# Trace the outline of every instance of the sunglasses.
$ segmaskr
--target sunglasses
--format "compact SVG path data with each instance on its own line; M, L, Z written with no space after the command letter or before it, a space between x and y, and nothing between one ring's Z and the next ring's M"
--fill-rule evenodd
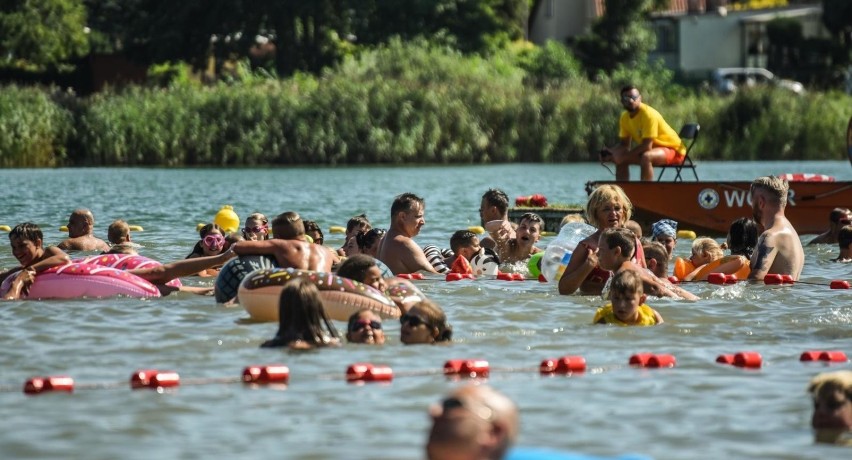
M424 319L420 317L415 315L405 314L400 317L400 321L401 325L409 324L410 327L415 328L422 324L424 325L428 323Z
M268 226L266 225L260 225L262 226L246 227L245 226L244 231L247 233L264 233L268 231Z
M642 96L638 95L634 96L628 95L622 95L621 97L621 101L624 102L629 102L637 100Z
M211 234L204 237L202 241L207 248L211 250L218 250L224 248L225 239L222 235L218 234Z
M474 401L464 401L455 397L448 397L442 401L441 406L445 414L449 410L461 408L465 409L482 419L489 422L493 420L493 410L487 406Z
M370 321L362 320L354 323L351 329L352 332L356 332L360 331L364 329L369 325L371 329L376 330L382 330L382 323L374 320Z

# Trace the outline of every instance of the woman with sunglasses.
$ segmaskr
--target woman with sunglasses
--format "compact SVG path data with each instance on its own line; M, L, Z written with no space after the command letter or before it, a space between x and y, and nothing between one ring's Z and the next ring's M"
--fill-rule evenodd
M422 300L414 305L400 318L401 326L401 330L400 341L405 344L432 344L440 342L450 342L452 335L452 327L447 323L447 319L445 314L441 308L430 300Z
M348 323L346 338L351 343L383 345L385 341L385 337L382 325L382 320L376 313L369 309L362 309L350 316Z
M194 247L191 253L184 259L190 259L200 257L219 255L226 250L226 239L220 227L214 223L210 223L205 225L199 230L200 240ZM218 267L208 269L198 273L198 276L207 277L217 276L219 271Z
M314 283L306 279L295 278L283 287L279 300L279 328L275 337L260 346L264 348L288 346L293 349L308 349L327 346L339 345L339 334L327 316L317 288Z
M268 219L263 213L253 213L247 217L244 227L242 231L243 238L247 241L267 240L269 238Z

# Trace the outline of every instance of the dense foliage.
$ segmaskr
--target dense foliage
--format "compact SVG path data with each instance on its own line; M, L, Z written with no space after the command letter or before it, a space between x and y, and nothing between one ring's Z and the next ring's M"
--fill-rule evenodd
M659 110L676 130L685 122L699 121L703 133L695 150L697 159L844 159L844 132L852 97L836 93L796 96L781 89L741 91L731 98L691 91L671 83L671 74L652 67L619 70L594 84L580 76L576 61L562 49L550 47L498 53L487 59L427 44L394 42L350 59L319 77L299 73L286 80L248 76L241 82L206 87L189 82L166 88L137 88L83 100L42 90L7 87L0 90L0 166L105 165L193 165L471 163L502 162L555 162L591 160L605 143L615 142L619 112L618 87L629 81L638 83L648 103Z

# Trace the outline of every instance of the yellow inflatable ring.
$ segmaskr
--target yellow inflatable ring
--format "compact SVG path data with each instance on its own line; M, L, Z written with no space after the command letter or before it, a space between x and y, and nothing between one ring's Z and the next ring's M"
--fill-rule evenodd
M478 235L483 234L485 233L485 229L481 226L468 226L468 231Z
M11 227L6 225L0 225L0 231L10 232L11 231Z
M399 308L388 296L372 287L356 281L329 273L289 268L258 269L246 275L239 287L238 298L241 306L248 312L252 319L260 321L279 321L279 298L284 285L293 278L302 278L314 283L319 290L325 310L330 319L346 322L352 314L362 309L370 309L384 319L400 317L401 313Z
M692 240L696 239L697 236L695 232L691 230L678 230L677 233L677 238L680 239L688 239Z
M332 226L329 228L329 232L333 234L344 234L346 231L345 227L339 226Z

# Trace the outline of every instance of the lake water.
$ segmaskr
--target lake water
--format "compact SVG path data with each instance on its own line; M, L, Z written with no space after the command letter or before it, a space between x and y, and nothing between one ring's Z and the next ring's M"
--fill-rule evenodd
M654 328L618 328L589 325L600 298L557 295L554 286L537 282L467 281L452 283L430 279L418 283L424 292L444 307L455 330L452 346L403 346L398 342L399 324L385 322L390 341L383 347L353 346L302 353L257 348L275 333L277 324L244 324L245 311L216 305L212 298L183 294L152 300L121 299L6 302L0 310L0 408L0 452L4 458L222 458L271 456L304 459L419 459L430 422L426 408L459 383L446 380L438 371L449 358L485 358L496 368L514 370L493 373L487 382L516 401L521 411L520 444L601 455L639 453L662 459L721 458L848 458L850 450L813 444L809 421L811 404L805 390L810 378L828 366L799 363L800 352L812 349L852 351L852 292L825 287L831 279L852 279L852 266L831 263L836 247L807 247L803 281L820 284L787 286L691 284L686 287L701 297L700 302L652 301L667 323ZM483 191L499 186L511 197L541 192L552 202L585 203L584 181L609 179L607 171L595 164L499 166L351 168L0 170L4 193L0 223L12 226L27 219L43 226L46 243L55 244L64 237L58 229L73 208L83 206L94 210L97 234L105 239L108 223L120 217L146 230L132 234L143 254L162 261L184 258L197 240L196 223L210 221L221 205L231 203L242 218L256 210L271 216L291 209L319 222L330 245L340 247L342 236L327 233L330 225L344 225L349 217L365 211L377 227L386 227L392 197L408 190L426 198L426 227L416 241L447 246L452 231L479 224L477 211ZM183 379L237 378L246 364L281 363L289 365L292 379L286 389L250 388L237 384L186 385L162 393L130 390L127 381L133 370L147 368L178 371ZM833 174L840 180L852 180L852 170L846 162L762 163L701 163L699 173L704 180L749 179L766 174L792 172ZM62 374L73 376L78 385L115 383L114 387L28 397L20 389L29 376ZM391 384L348 385L342 380L347 365L356 362L387 364L399 375ZM570 377L541 377L536 370L541 360L568 354L584 355L591 371ZM626 366L630 354L646 351L675 354L678 364L670 370L641 370ZM716 355L751 350L762 353L763 369L751 371L715 364ZM16 266L5 236L0 238L0 268ZM676 252L687 256L691 242L680 240ZM210 286L211 279L188 278L184 283ZM850 369L848 362L830 369Z

